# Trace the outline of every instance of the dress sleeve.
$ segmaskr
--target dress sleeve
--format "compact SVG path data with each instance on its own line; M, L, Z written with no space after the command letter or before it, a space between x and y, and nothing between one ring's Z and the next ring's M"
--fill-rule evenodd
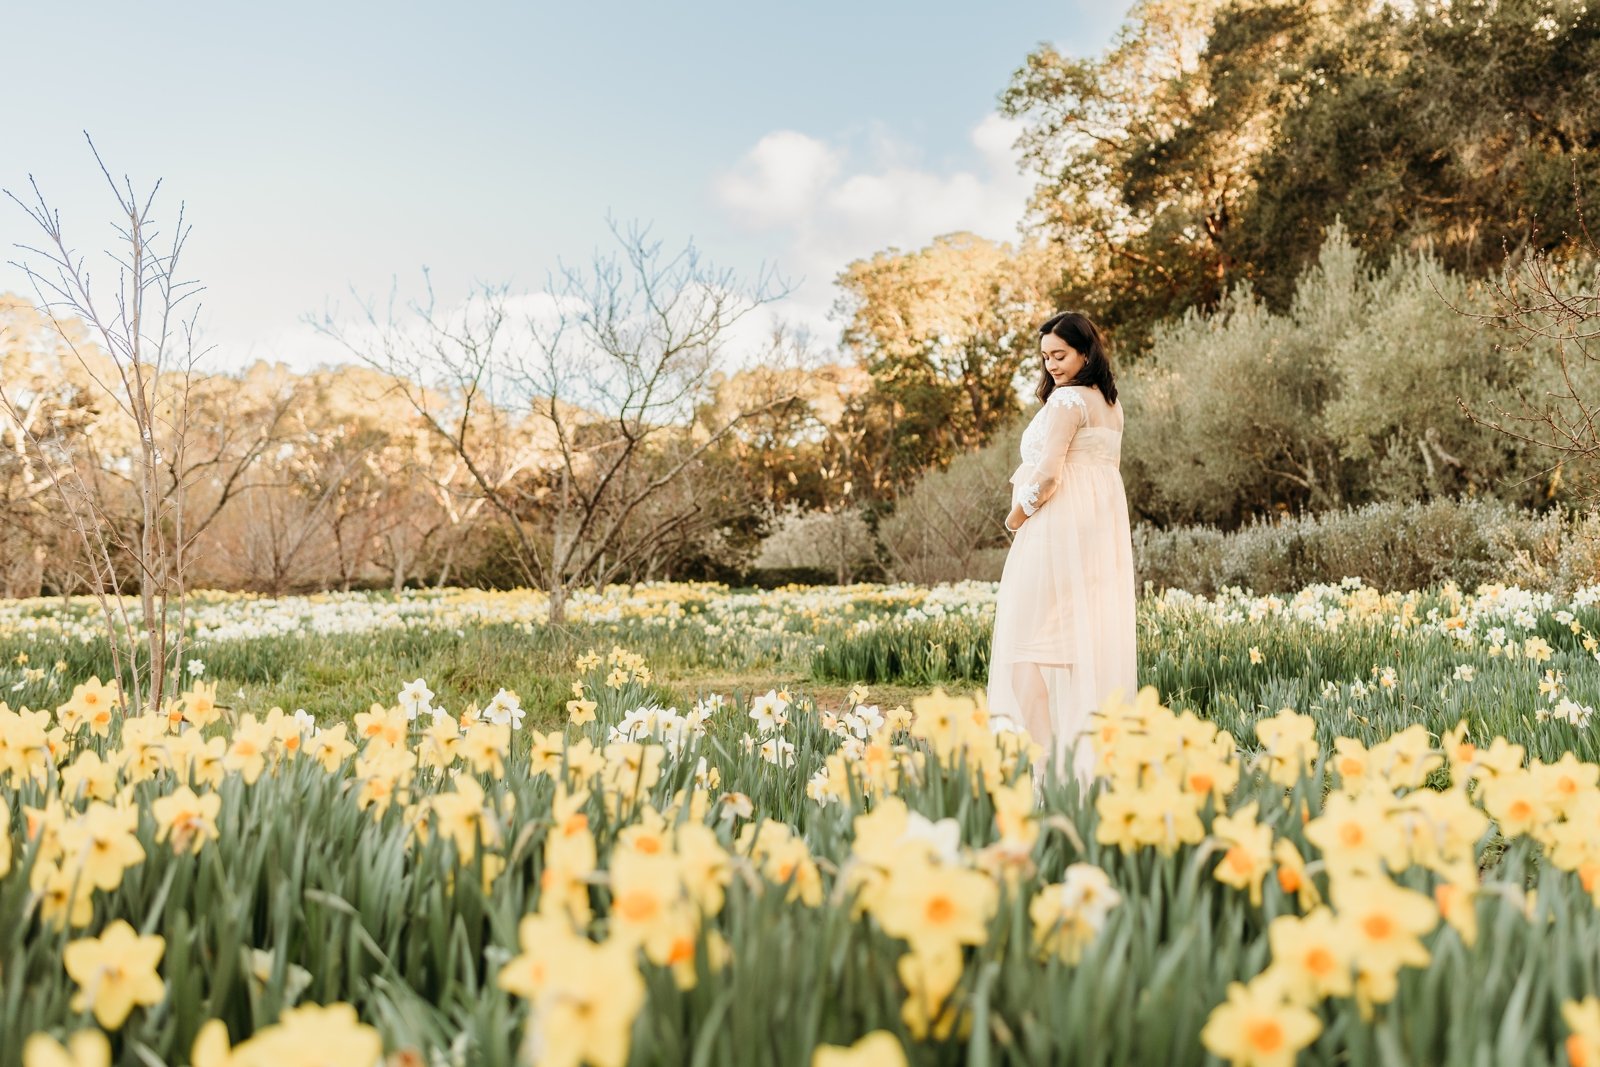
M1031 515L1046 503L1059 487L1064 462L1074 436L1086 423L1088 415L1086 404L1076 390L1070 387L1060 387L1053 391L1046 402L1046 411L1043 422L1043 450L1041 459L1029 470L1023 472L1021 503L1025 512Z

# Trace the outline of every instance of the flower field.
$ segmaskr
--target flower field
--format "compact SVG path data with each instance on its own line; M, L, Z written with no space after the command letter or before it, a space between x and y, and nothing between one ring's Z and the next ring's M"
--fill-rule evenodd
M1561 599L1499 587L1386 594L1350 580L1288 596L1148 594L1140 605L1142 691L1106 706L1094 721L1102 777L1091 794L1035 771L1026 739L991 727L980 695L994 586L875 587L735 594L716 586L654 585L577 597L564 627L547 627L538 594L453 591L272 600L207 594L191 607L180 698L150 714L123 715L95 615L82 604L3 602L0 606L0 1065L119 1064L997 1064L1600 1064L1600 640L1600 586Z

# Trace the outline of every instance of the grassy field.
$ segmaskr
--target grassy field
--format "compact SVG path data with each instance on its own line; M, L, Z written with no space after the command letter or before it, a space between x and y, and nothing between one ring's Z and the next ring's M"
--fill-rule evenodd
M808 695L824 706L839 702L855 683L871 684L881 705L903 704L937 684L954 691L982 689L986 675L993 586L969 583L937 588L867 586L743 594L707 585L651 586L578 600L567 626L544 626L542 597L529 593L352 594L274 601L226 596L201 600L197 635L183 658L198 662L225 709L262 715L273 706L305 710L320 723L346 721L375 702L392 703L401 682L423 677L445 708L482 704L503 687L518 694L534 728L549 730L563 721L571 663L583 652L621 646L645 656L652 666L647 698L680 709L713 692L741 700L775 686ZM1285 706L1315 714L1325 744L1338 732L1371 741L1417 721L1437 734L1463 717L1490 734L1514 735L1543 759L1571 750L1587 761L1600 756L1585 710L1600 705L1600 593L1581 591L1572 601L1492 587L1475 596L1449 588L1386 594L1349 582L1284 596L1197 598L1174 592L1140 601L1139 676L1176 709L1193 711L1244 739L1258 718ZM51 707L68 681L112 676L112 663L91 605L38 601L0 607L0 692L14 703Z
M202 597L184 658L183 698L154 715L122 716L92 614L49 601L0 605L0 939L0 1067L104 1061L126 1064L391 1063L812 1064L865 1041L844 1063L1585 1063L1600 1050L1600 774L1591 708L1600 700L1594 589L1561 602L1509 588L1383 593L1350 582L1277 597L1147 597L1140 605L1141 679L1155 686L1096 720L1101 778L1088 796L1050 773L1036 786L1027 739L990 729L980 700L993 586L883 587L743 593L705 586L643 587L580 598L566 627L546 627L537 595L458 592L273 601Z

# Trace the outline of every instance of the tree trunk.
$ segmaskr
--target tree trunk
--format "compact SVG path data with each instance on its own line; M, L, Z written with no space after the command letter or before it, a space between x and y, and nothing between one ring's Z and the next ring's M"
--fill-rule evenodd
M449 540L434 588L441 589L445 587L453 562L453 558L460 540L454 538Z

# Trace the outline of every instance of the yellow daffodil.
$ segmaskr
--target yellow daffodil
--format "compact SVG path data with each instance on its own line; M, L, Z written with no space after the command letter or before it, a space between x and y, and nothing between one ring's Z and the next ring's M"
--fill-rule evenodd
M347 739L347 724L341 722L332 726L320 729L305 742L304 753L319 763L327 773L332 774L338 771L346 759L354 755L357 750L355 745Z
M910 950L897 962L897 972L908 994L902 1005L902 1019L913 1038L922 1041L931 1036L937 1040L946 1040L956 1028L960 1015L950 997L963 972L963 960L960 946L947 940L927 943L913 943Z
M118 1030L136 1005L152 1006L160 1003L165 996L165 986L156 970L164 952L165 940L157 935L139 936L126 921L119 919L112 922L99 937L80 939L66 944L62 957L65 969L79 987L71 1002L73 1011L92 1011L101 1026L109 1030Z
M1397 972L1402 966L1425 967L1431 956L1419 938L1433 929L1438 920L1438 907L1426 895L1398 886L1381 875L1343 874L1332 882L1333 906L1358 970L1358 998L1364 1008L1370 1003L1385 1003L1392 998L1397 987Z
M375 1065L381 1061L383 1050L381 1037L374 1028L359 1021L354 1008L349 1004L338 1003L327 1006L305 1005L286 1009L275 1023L264 1028L231 1050L226 1061L229 1067L325 1067L329 1065Z
M1260 906L1262 898L1262 882L1273 865L1272 848L1273 835L1270 827L1255 822L1257 803L1252 801L1233 815L1220 815L1214 821L1212 833L1224 846L1222 858L1213 873L1218 881L1238 889L1248 889L1252 906Z
M1201 1040L1206 1049L1236 1067L1291 1067L1299 1051L1309 1045L1321 1031L1321 1022L1310 1011L1285 999L1282 989L1276 982L1259 978L1248 985L1237 982L1229 983L1226 1002L1214 1008L1201 1032Z
M1274 717L1256 722L1256 734L1264 749L1264 756L1269 775L1274 782L1285 788L1292 788L1300 778L1316 761L1320 748L1315 738L1315 720L1300 714L1289 708L1282 708Z
M1571 1032L1565 1042L1565 1049L1570 1067L1600 1067L1600 998L1592 995L1579 1000L1569 1000L1562 1003L1561 1010L1562 1019Z
M1077 863L1068 866L1063 883L1041 887L1029 904L1029 917L1033 924L1035 950L1042 955L1056 954L1069 964L1078 964L1085 947L1097 937L1112 909L1120 903L1121 897L1102 869L1089 864Z
M1302 917L1288 915L1275 917L1267 927L1273 970L1281 982L1286 995L1296 1003L1309 1006L1326 997L1349 995L1352 985L1352 953L1345 934L1328 908L1318 906Z
M198 730L202 730L217 720L221 714L216 701L216 683L197 682L181 697L182 718Z
M552 967L535 999L529 1026L529 1042L541 1067L622 1067L627 1061L634 1021L645 1000L645 987L635 962L635 950L624 942L608 942L600 946L581 937L566 944L558 966Z
M1306 838L1320 849L1324 860L1332 872L1380 872L1386 864L1389 871L1396 872L1404 868L1407 856L1405 840L1399 826L1389 815L1393 804L1376 793L1368 792L1354 798L1342 793L1330 794L1321 815L1307 824L1305 830Z
M220 810L221 798L216 792L198 796L188 786L183 786L171 794L155 799L150 806L158 826L157 841L169 840L175 853L198 852L206 842L217 839L218 832L215 820Z
M24 1044L22 1055L23 1067L109 1067L111 1060L111 1047L105 1035L97 1030L82 1030L72 1034L64 1046L51 1036L41 1033L32 1034Z
M116 808L95 800L82 816L63 825L60 830L60 840L65 867L80 873L91 886L103 890L113 890L119 885L125 869L144 860L145 852L137 838L138 812L130 808Z
M108 801L114 797L117 787L118 774L116 765L102 760L97 752L92 749L84 749L73 763L62 769L61 776L62 789L65 796L74 801L89 799Z
M814 1050L811 1067L906 1067L908 1061L898 1038L888 1031L878 1030L866 1035L850 1046L820 1045Z
M933 867L925 859L903 860L894 866L873 914L887 933L919 945L982 944L988 937L988 921L997 907L998 891L994 881L980 872L958 868Z

